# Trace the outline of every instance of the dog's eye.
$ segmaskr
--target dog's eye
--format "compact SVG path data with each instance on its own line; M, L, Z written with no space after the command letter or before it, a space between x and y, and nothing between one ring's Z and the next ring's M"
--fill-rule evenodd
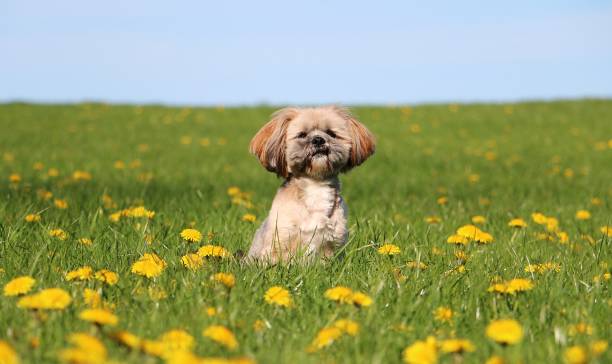
M308 135L307 134L306 132L301 132L297 134L297 138L303 139L304 138Z
M336 138L336 134L333 130L329 129L326 132L330 137L335 138Z

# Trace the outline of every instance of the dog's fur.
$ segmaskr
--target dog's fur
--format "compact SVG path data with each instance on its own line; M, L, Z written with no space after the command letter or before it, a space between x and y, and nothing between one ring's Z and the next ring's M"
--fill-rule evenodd
M348 236L347 221L347 207L340 195L339 173L348 171L364 162L375 150L375 141L373 135L345 109L335 106L314 108L285 108L274 113L271 120L255 135L250 144L250 150L267 170L274 172L285 180L275 196L270 213L256 233L250 249L246 257L247 261L284 262L300 257L312 258L318 256L331 257L337 249L346 244Z

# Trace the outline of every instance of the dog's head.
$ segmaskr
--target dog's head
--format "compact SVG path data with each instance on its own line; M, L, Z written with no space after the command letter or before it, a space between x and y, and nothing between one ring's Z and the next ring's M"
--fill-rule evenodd
M354 118L346 109L335 106L316 108L287 108L279 110L272 115L272 119L259 130L250 143L250 152L255 155L266 169L286 178L290 175L295 176L306 176L317 179L326 179L348 170L363 163L375 150L375 139L366 127Z

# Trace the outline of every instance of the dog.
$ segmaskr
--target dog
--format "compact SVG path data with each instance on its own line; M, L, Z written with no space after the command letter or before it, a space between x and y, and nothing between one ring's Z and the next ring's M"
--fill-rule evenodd
M340 194L339 174L348 171L361 164L375 152L375 138L370 131L344 108L336 106L326 106L313 108L302 108L290 107L276 111L269 122L258 131L250 142L250 152L258 158L263 167L285 180L274 198L269 214L256 232L250 248L244 259L250 262L278 263L291 261L301 258L311 261L317 257L332 258L337 250L347 243L348 235L347 221L348 213L347 207Z

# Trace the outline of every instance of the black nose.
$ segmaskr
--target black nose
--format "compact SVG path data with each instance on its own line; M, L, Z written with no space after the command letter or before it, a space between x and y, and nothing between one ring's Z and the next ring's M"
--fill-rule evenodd
M311 143L316 146L320 146L324 144L325 144L325 139L319 136L315 136L312 140Z

